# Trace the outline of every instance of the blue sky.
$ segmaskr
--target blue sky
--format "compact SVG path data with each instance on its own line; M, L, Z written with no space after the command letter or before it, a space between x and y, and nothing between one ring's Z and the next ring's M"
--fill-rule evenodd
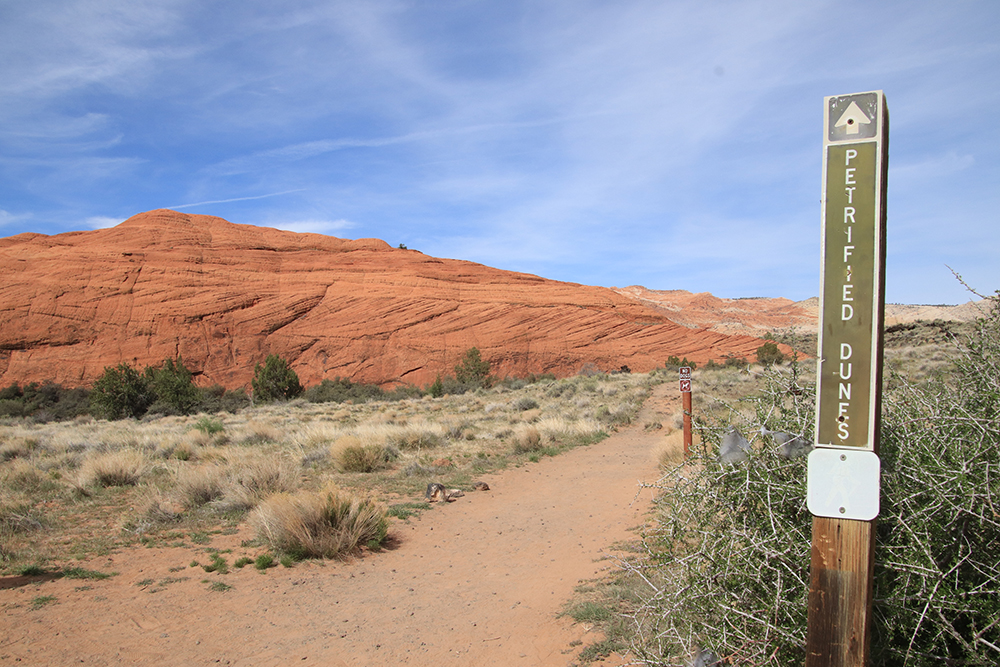
M1000 2L760 1L507 0L214 2L206 0L0 0L0 237L30 231L51 234L113 225L138 212L164 207L251 224L351 238L374 237L432 254L591 285L708 291L722 297L773 296L804 299L818 294L820 189L823 96L884 89L891 116L887 301L908 303L960 303L970 296L947 269L948 265L984 294L1000 286Z

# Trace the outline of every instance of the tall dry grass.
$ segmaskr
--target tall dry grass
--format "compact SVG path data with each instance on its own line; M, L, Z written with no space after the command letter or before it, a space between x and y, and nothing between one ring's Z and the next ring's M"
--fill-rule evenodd
M372 500L339 489L331 484L319 491L304 491L294 494L278 494L271 497L252 513L251 522L258 536L273 550L298 557L333 558L352 552L362 545L378 548L386 538L388 527L385 508Z
M98 486L102 487L119 486L136 486L150 467L150 463L148 455L141 451L133 449L123 449L115 451L97 454L87 459L81 467L78 478L80 486Z
M96 420L39 424L23 418L0 418L0 503L17 507L55 500L61 514L51 525L73 525L98 519L116 528L102 537L101 550L133 542L139 537L148 542L188 524L202 530L206 521L234 522L275 494L293 494L322 488L329 482L378 494L420 498L428 481L439 481L459 489L477 475L506 466L511 457L533 458L597 439L617 426L598 417L625 414L637 407L656 380L639 375L580 377L532 384L515 382L461 395L348 404L314 404L302 401L249 408L235 414L222 413L111 422ZM46 559L66 552L68 538L54 528L43 532L30 551L22 534L5 546L9 569L23 558ZM108 497L121 507L121 514L110 523L105 520Z

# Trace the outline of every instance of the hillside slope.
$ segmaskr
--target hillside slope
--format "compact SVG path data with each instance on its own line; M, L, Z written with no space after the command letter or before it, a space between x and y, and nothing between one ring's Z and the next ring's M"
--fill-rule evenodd
M761 342L756 338L682 326L662 312L611 289L553 281L464 261L437 259L412 250L395 249L376 239L349 240L234 224L215 217L158 210L139 214L111 229L47 236L28 233L0 240L0 384L52 380L67 386L88 385L108 366L123 362L143 366L181 355L200 385L248 386L255 365L272 352L288 358L306 386L338 376L366 382L428 384L440 373L449 373L467 348L477 346L499 376L551 372L561 376L575 373L587 362L607 371L624 365L646 372L674 354L701 363L730 354L751 357Z

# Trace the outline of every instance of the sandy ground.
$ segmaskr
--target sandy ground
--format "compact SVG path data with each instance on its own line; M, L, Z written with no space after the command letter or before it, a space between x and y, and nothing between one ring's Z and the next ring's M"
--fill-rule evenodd
M675 384L659 385L634 424L600 443L483 478L491 487L392 526L392 548L348 561L305 562L260 573L249 566L221 576L186 566L195 558L207 564L206 547L235 550L226 556L231 566L249 532L215 537L209 546L129 550L83 563L81 567L120 574L102 581L0 578L0 665L222 665L243 666L330 665L448 665L561 666L573 664L582 647L596 639L590 628L558 615L580 581L598 577L610 564L603 559L643 521L649 508L650 491L639 492L638 481L656 478L655 449L664 442L663 431L645 432L642 424L655 420L666 423L680 405ZM213 591L206 581L230 584L228 591ZM36 608L33 599L54 595L55 601Z

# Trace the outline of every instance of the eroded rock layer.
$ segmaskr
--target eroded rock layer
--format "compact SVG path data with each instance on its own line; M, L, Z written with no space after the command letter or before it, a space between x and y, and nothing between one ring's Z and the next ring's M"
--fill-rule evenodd
M180 355L202 385L248 386L255 365L273 352L289 360L306 386L334 376L383 385L397 383L428 384L440 373L450 373L466 349L477 346L499 376L549 372L565 377L589 363L605 371L628 365L633 371L649 371L672 354L702 363L729 354L752 357L761 340L681 325L638 300L610 289L553 281L462 261L437 259L413 250L396 249L376 239L349 240L235 224L213 217L158 210L136 215L114 228L49 236L26 234L0 239L0 385L50 380L69 386L88 385L108 366L124 362L141 367Z

